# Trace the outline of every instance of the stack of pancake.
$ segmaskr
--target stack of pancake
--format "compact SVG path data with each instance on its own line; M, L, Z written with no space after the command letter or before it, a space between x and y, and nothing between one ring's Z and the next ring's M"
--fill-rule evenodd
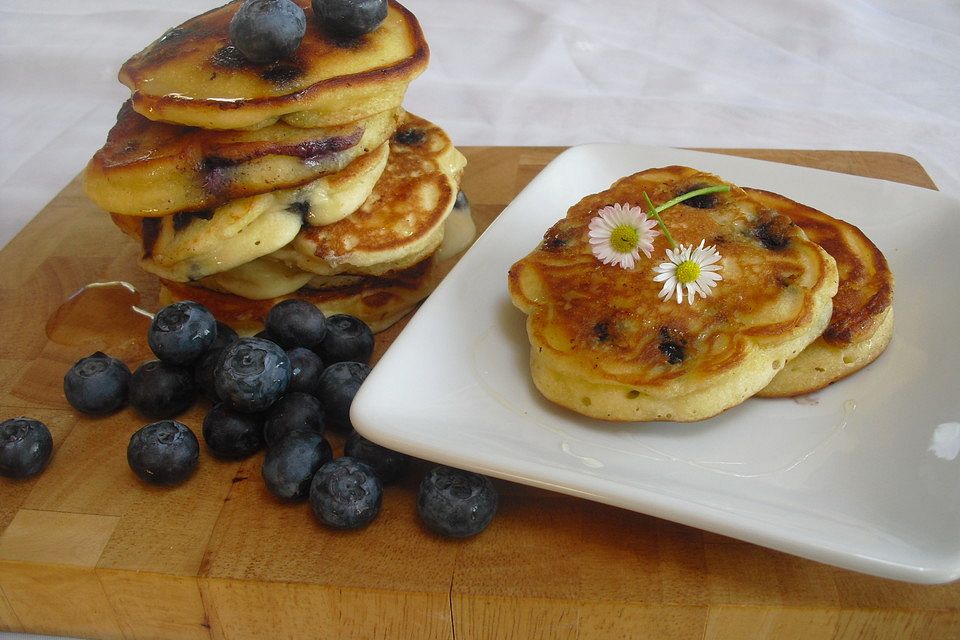
M857 227L775 193L737 187L715 175L686 167L673 166L646 170L618 180L610 188L582 199L545 233L542 243L511 267L507 283L513 304L527 315L531 376L545 398L584 415L614 421L696 421L711 417L754 396L783 397L809 393L848 376L875 360L891 342L893 277L882 253ZM644 193L658 206L684 194L710 186L727 186L729 191L694 197L664 210L661 215L676 242L694 247L703 241L718 248L722 279L710 295L691 304L660 299L661 282L655 281L653 268L665 260L666 236L655 237L652 258L641 257L633 270L601 263L590 250L588 224L603 207L620 203L647 209Z
M87 195L111 215L115 225L142 244L140 267L160 277L161 304L189 298L208 306L217 317L244 334L259 332L269 308L284 298L297 297L311 301L326 313L351 313L381 331L408 312L435 287L447 220L456 203L465 159L439 127L401 108L407 85L427 67L428 49L416 17L392 1L385 21L371 33L351 38L328 34L314 21L309 0L295 0L307 14L307 31L298 49L289 56L265 65L248 62L230 42L229 23L241 3L235 2L200 15L171 30L122 65L119 79L132 91L104 145L89 162L84 175Z

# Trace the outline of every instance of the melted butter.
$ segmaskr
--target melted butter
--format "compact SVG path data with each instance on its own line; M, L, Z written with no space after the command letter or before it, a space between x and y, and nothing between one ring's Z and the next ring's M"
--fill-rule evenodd
M443 239L436 255L438 261L443 261L460 253L471 245L476 236L476 227L469 204L465 198L458 197L457 203L445 222Z

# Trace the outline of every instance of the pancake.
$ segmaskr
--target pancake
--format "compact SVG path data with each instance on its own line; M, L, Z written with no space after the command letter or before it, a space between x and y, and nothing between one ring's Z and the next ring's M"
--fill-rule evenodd
M400 106L408 84L427 67L429 51L416 17L400 5L391 1L385 21L371 33L354 38L332 37L319 29L308 0L293 0L306 11L306 33L298 49L288 57L267 65L251 64L230 44L228 26L241 3L236 1L193 18L168 31L121 67L118 79L132 91L133 109L150 119L210 129L234 129L265 126L280 118L298 127L316 127L349 122Z
M179 213L158 218L142 218L113 214L112 219L124 232L141 242L143 249L140 264L145 270L165 278L182 282L196 280L237 267L281 248L291 241L310 217L322 219L342 218L362 203L385 166L389 146L385 142L378 149L355 160L345 170L295 189L280 190L231 201L209 212Z
M436 250L443 238L443 225L455 203L460 175L466 162L462 154L454 147L446 133L436 125L411 114L407 114L391 140L387 165L369 197L357 211L336 223L319 227L305 227L277 257L317 275L353 274L374 275L405 268L419 262Z
M436 287L441 272L431 257L410 268L380 277L366 277L356 284L322 290L302 288L290 294L262 300L253 300L228 293L215 291L192 284L178 283L161 279L159 301L162 306L178 300L192 300L204 305L221 321L226 323L243 335L252 335L262 330L266 316L272 306L285 299L293 298L302 299L314 304L327 316L340 313L349 314L359 318L369 325L375 333L386 329L408 313Z
M537 248L510 268L507 285L514 305L527 314L527 332L531 347L531 374L536 387L548 400L587 416L614 421L692 421L706 419L749 398L769 383L775 373L819 336L830 319L838 277L835 261L796 225L721 178L689 168L674 166L648 170L620 179L607 190L581 199L548 231ZM698 246L703 240L719 250L722 279L710 295L691 304L660 299L661 284L653 278L668 246L665 236L654 238L652 258L641 257L632 270L601 262L592 254L587 227L602 207L617 203L635 205L646 211L644 191L657 206L681 194L709 185L731 185L730 192L701 196L665 210L661 215L677 243Z
M311 283L313 275L286 264L268 255L256 259L229 270L212 275L198 281L197 285L216 291L234 294L241 297L253 300L262 300L274 298L292 293Z
M281 188L294 187L340 171L356 159L382 145L396 129L402 114L400 109L381 112L360 120L337 126L308 129L279 124L255 131L213 131L153 122L136 113L127 101L120 109L116 125L109 132L105 146L94 155L84 171L84 187L89 197L103 209L112 213L135 216L160 216L178 212L210 209L231 200Z
M811 393L852 374L874 361L887 347L892 337L894 324L892 303L894 280L884 255L859 228L777 194L755 189L745 189L760 204L787 216L836 260L839 274L838 292L833 299L833 310L829 325L820 337L786 365L758 395L764 397L784 397Z

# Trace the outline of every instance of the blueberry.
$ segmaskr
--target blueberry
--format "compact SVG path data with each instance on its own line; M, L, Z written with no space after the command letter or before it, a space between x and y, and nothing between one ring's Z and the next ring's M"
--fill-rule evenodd
M164 420L146 425L132 435L128 445L127 458L130 467L141 479L152 484L165 485L172 485L180 483L189 477L197 467L199 459L199 443L193 432L182 423L172 420Z
M311 395L300 392L291 392L279 399L271 408L267 416L264 426L264 436L267 446L271 447L288 434L295 431L315 432L322 435L325 430L324 408L318 399Z
M498 497L491 481L485 476L444 466L438 466L429 471L420 484L417 499L417 511L421 519L429 529L443 536L462 538L473 536L484 530L491 522L497 509Z
M290 361L283 349L273 342L256 338L243 338L225 348L215 369L214 378L216 392L227 404L238 411L255 412L266 410L284 393L290 381L291 371Z
M240 413L221 403L211 408L203 420L202 435L210 451L217 457L229 459L238 459L245 458L259 451L263 444L263 414Z
M256 64L267 64L292 54L298 47L305 33L306 21L304 11L291 0L245 0L231 21L229 27L229 34L232 43L248 60Z
M6 420L0 423L0 476L19 479L36 475L45 468L52 454L53 443L50 432L45 424L37 420L25 417L19 417Z
M218 349L212 348L205 353L194 365L193 370L195 383L199 391L214 403L222 401L217 393L214 378L215 370L223 351L223 348Z
M312 0L312 7L315 15L321 26L333 33L350 36L358 36L375 30L385 19L387 15L387 0Z
M121 408L126 404L131 376L130 370L124 363L101 352L97 352L80 360L65 374L63 384L64 394L68 402L79 411L90 414L101 415L111 413Z
M322 465L313 478L309 492L309 500L315 516L323 523L334 528L343 529L357 529L370 523L379 512L382 500L382 486L373 469L364 463L349 457L342 457Z
M349 413L350 407L354 398L362 383L371 370L368 365L357 362L339 362L327 367L321 375L318 384L318 396L325 408L330 425L346 430L351 428Z
M171 304L158 311L153 320L147 335L149 347L159 359L172 364L183 365L192 363L211 347L216 339L217 329L215 318L205 307L195 302L185 301Z
M211 345L208 350L220 350L239 339L237 332L230 326L220 321L216 321L216 337L214 341Z
M169 418L177 415L191 406L195 400L196 392L193 374L191 369L156 360L143 363L132 375L129 390L129 399L134 408L144 416L155 420Z
M265 329L281 346L287 349L298 347L304 347L312 349L321 342L327 331L326 320L322 312L314 305L306 301L295 299L289 299L281 302L272 307L266 318Z
M469 200L464 192L461 190L459 190L454 204L454 208L462 211L469 210L470 207Z
M297 391L315 395L317 391L318 378L324 367L323 362L319 355L309 349L302 347L297 347L286 351L291 363L292 375L288 391Z
M326 318L327 332L317 349L324 363L328 365L338 362L350 361L368 363L374 347L374 337L370 327L361 320L353 316L344 314L337 314Z
M269 491L278 497L289 500L298 500L307 497L310 490L311 482L318 469L333 459L332 450L327 440L320 433L299 431L288 434L267 451L261 470L264 481Z
M388 484L396 480L409 467L410 457L402 453L384 447L369 440L354 429L347 438L344 450L345 455L356 459L369 465L374 471L383 484Z

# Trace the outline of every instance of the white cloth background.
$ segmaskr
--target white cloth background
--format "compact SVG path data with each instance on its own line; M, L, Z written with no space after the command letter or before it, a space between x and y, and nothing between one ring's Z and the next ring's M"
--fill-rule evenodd
M953 0L615 0L408 0L407 4L421 20L432 50L430 69L409 87L407 107L443 125L459 145L566 145L602 140L669 146L713 146L883 150L908 154L921 161L942 191L960 197L960 2ZM2 246L78 173L102 142L127 91L115 79L120 64L167 28L220 3L215 0L0 0L0 242Z

